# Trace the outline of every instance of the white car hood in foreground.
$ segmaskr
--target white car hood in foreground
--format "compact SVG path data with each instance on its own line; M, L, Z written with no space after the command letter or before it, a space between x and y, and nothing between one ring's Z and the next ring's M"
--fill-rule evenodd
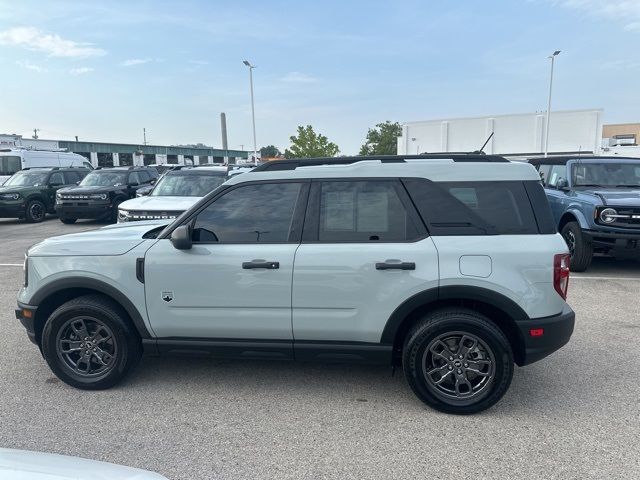
M77 256L84 255L99 256L122 255L144 241L143 235L149 231L160 226L167 225L172 220L156 220L150 221L116 224L94 230L48 238L28 249L28 256Z
M185 211L200 200L203 197L189 196L185 197L177 196L147 196L143 197L139 197L125 201L119 205L119 210L138 211L149 211L168 212Z
M164 476L144 470L75 457L52 454L0 448L0 479L5 480L168 480Z

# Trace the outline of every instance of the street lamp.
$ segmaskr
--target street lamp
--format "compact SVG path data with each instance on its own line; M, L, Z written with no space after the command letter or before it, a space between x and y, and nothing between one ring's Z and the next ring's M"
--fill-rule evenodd
M544 157L548 157L548 148L550 125L550 113L551 107L552 87L553 81L554 63L555 57L562 52L558 50L553 52L554 53L546 58L551 60L550 82L549 87L548 106L546 114L546 125L545 138L544 153Z
M256 138L255 119L254 96L253 89L252 70L257 67L250 64L250 62L244 59L243 64L249 68L250 87L251 99L252 121L253 133L253 138L254 162L258 163L257 162L257 149Z

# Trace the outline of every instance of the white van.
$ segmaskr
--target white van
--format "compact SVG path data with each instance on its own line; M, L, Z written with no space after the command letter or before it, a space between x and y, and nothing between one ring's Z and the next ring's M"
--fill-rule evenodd
M25 168L42 167L55 167L84 166L89 169L93 168L90 162L84 157L74 153L62 151L42 150L19 148L6 148L0 150L0 186L13 174Z

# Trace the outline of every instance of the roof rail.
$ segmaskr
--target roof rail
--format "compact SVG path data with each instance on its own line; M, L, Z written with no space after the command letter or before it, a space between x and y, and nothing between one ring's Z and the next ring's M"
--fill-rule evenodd
M500 155L489 155L482 153L465 153L453 152L449 153L421 154L409 155L348 156L338 157L307 158L276 160L266 162L254 168L254 172L262 171L293 170L299 167L309 166L330 165L345 165L363 161L378 161L382 163L405 163L409 160L451 160L455 162L497 162L502 163L510 161Z

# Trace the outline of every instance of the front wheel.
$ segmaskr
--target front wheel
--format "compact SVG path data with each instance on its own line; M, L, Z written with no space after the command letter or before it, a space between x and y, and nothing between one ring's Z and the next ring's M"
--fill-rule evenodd
M579 272L585 271L590 266L593 255L593 248L592 243L588 241L583 234L578 222L569 222L561 229L561 234L565 240L570 252L570 271Z
M45 217L46 213L46 208L43 202L39 200L30 200L26 206L26 210L25 217L27 222L32 223L38 223L43 221Z
M142 350L140 337L128 321L127 313L117 304L103 295L86 295L66 302L52 313L44 326L41 343L43 355L54 374L64 382L76 388L91 390L110 388L121 380L130 372L140 359Z
M61 215L60 220L63 224L74 224L77 220L76 218L68 217L62 217Z
M408 383L416 395L427 405L442 412L456 414L473 414L487 409L496 403L506 393L512 380L514 365L513 355L509 342L499 328L485 317L475 311L457 308L449 308L429 313L415 324L406 336L403 352L403 367Z

